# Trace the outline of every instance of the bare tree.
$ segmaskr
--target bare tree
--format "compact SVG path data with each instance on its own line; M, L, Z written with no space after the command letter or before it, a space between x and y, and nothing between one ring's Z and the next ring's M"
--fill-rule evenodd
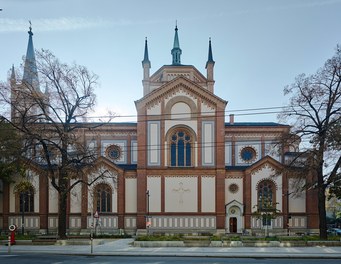
M291 122L293 127L292 132L295 137L299 136L302 141L301 145L306 149L294 158L289 166L291 168L291 173L294 173L294 167L299 167L298 175L306 175L308 172L313 174L315 180L310 188L316 188L318 195L318 204L320 237L324 239L327 238L326 207L325 208L326 195L326 189L340 180L340 176L341 154L340 149L333 147L331 134L332 134L336 124L340 124L341 116L341 50L338 45L335 55L330 59L326 61L323 67L314 74L309 76L302 74L297 77L294 83L284 88L284 94L291 96L289 106L281 113L280 117L286 121Z
M18 161L19 160L23 150L20 143L20 139L16 132L8 122L4 119L0 119L0 180L8 183L12 181L13 175L21 172L23 168Z
M25 158L27 162L37 164L44 168L49 179L59 195L58 234L61 238L66 237L67 223L67 203L68 195L74 186L80 183L90 185L100 178L113 176L106 170L97 170L97 176L89 181L88 175L89 171L94 170L97 150L89 148L81 131L93 129L95 125L90 123L84 123L86 117L95 105L95 97L94 90L97 86L98 77L83 66L63 64L48 50L36 51L36 67L29 68L25 65L23 81L20 85L15 85L11 79L11 87L3 85L1 91L1 100L11 107L11 118L3 116L20 134L26 149ZM41 92L40 86L45 86L45 93ZM27 74L28 69L33 74ZM31 78L25 78L25 74ZM39 73L39 81L38 76L35 72Z

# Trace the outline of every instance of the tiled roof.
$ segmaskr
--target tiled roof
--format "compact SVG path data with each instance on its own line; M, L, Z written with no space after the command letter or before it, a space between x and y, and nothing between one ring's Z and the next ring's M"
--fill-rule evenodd
M248 168L249 167L251 166L225 166L225 169L228 170L237 170L242 171Z
M137 168L137 164L116 164L116 165L124 170L136 170Z
M247 126L258 127L262 126L275 127L284 126L288 126L288 125L272 122L235 122L232 124L227 122L225 125L226 127L230 127L235 126L233 127L242 126Z

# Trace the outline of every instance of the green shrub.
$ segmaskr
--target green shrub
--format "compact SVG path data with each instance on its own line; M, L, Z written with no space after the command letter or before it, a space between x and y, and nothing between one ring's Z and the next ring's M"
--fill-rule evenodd
M143 235L145 236L140 236L136 237L135 241L181 241L184 239L179 235L162 236L158 235Z

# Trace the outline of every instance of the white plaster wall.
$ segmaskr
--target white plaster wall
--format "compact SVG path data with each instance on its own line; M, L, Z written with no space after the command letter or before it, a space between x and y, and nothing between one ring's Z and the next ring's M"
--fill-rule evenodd
M272 157L274 159L280 162L281 160L281 156L279 152L279 148L278 144L275 143L270 141L266 141L265 144L265 156L267 155Z
M49 181L49 213L58 213L58 201L59 197L58 196L58 192L56 190Z
M165 123L165 134L173 127L177 125L184 125L184 124L188 127L190 127L197 135L197 121L195 120L188 120L184 121L178 120L166 120Z
M27 181L31 183L33 187L34 191L34 211L35 213L39 213L39 204L40 206L39 198L40 194L39 187L39 176L35 173L29 170L27 173L26 178L27 176ZM15 183L11 184L10 183L9 192L11 199L10 197L9 208L9 212L14 213L15 213L15 206L16 198L17 198L15 194L15 187L19 182L20 184L20 178L15 178Z
M101 155L104 156L107 148L108 147L113 144L119 146L121 149L121 155L119 159L115 160L115 163L119 163L123 164L127 162L127 141L125 140L102 140L101 143Z
M9 202L9 211L10 213L14 213L15 211L15 202L16 198L15 191L15 184L10 184L9 191L10 196L12 197Z
M289 212L292 213L302 213L306 212L306 192L304 191L298 194L294 194L294 187L293 189L294 184L298 184L293 180L295 179L289 179L289 193L293 193L288 196L289 202ZM305 183L305 181L302 181L302 187Z
M241 178L235 178L237 179L231 178L233 179L225 179L225 184L226 188L225 195L225 204L227 204L235 200L242 204L243 204L243 179ZM229 186L232 184L237 184L238 186L238 191L235 193L231 193L229 190Z
M147 190L149 190L149 210L151 213L154 212L161 212L161 177L156 177L152 176L154 177L148 177L147 180Z
M207 104L201 103L201 114L204 116L210 116L215 115L215 108L213 107L208 106Z
M137 163L138 157L138 146L137 141L133 140L135 141L131 141L131 152L132 150L131 157L131 162L135 164Z
M215 164L214 145L215 140L214 133L214 122L203 121L202 124L202 164L208 166L212 166Z
M161 103L158 103L158 104L151 106L153 107L147 108L147 115L160 115L161 113Z
M247 165L251 163L249 162L247 162L242 159L240 155L241 152L243 148L247 147L251 147L255 149L256 153L256 159L252 160L251 164L252 163L254 163L261 159L261 141L252 141L248 142L242 141L238 141L235 143L236 151L236 165Z
M78 184L71 190L70 195L70 212L73 213L80 213L81 211L82 193L81 188L81 184ZM75 182L75 180L73 180L72 179L71 184Z
M198 212L197 189L197 177L165 177L165 212Z
M137 211L137 182L136 178L127 178L125 182L125 209L126 213L136 213Z
M282 180L282 176L281 174L275 177L270 177L274 175L274 169L267 164L265 164L262 168L251 174L251 189L252 193L251 198L251 208L254 208L254 211L258 210L257 209L257 185L261 180L265 180L266 179L271 180L275 183L277 187L276 192L276 209L282 211L282 183L281 185Z
M183 121L185 119L190 119L191 117L191 110L187 103L182 102L178 102L173 105L171 109L171 119L174 120L179 120Z
M118 201L117 192L117 179L118 175L116 171L111 171L107 173L105 173L104 172L110 169L104 166L102 166L98 168L97 173L94 173L90 175L88 181L92 181L97 177L103 173L106 177L101 178L91 185L88 191L88 212L93 212L93 214L96 210L97 209L93 208L94 194L94 190L97 184L106 184L110 186L112 191L112 202L111 200L112 208L112 212L115 213L117 212L117 205Z
M225 165L229 165L228 166L232 165L232 142L230 141L225 141Z
M148 122L148 165L159 165L160 163L160 122Z
M204 212L215 212L216 205L215 202L215 192L216 194L215 185L215 177L207 177L203 176L201 179L201 211Z

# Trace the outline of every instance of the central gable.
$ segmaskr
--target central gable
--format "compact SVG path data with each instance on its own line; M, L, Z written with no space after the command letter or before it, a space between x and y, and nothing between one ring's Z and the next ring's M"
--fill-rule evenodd
M225 109L227 102L224 100L213 94L196 83L184 77L180 76L162 85L162 86L148 94L139 100L135 101L135 103L137 110L141 109L143 107L151 108L159 105L162 100L165 104L174 98L178 97L181 98L187 97L195 103L199 101L210 108L215 109L219 106Z

